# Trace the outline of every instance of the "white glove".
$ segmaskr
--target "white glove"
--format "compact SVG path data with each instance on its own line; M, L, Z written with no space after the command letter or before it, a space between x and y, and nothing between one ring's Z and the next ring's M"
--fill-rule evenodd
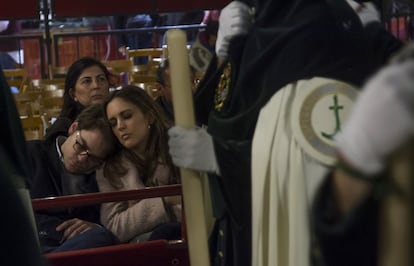
M370 2L360 3L356 2L352 0L347 0L348 3L357 14L358 15L360 20L364 26L372 22L380 22L380 15L374 4Z
M351 165L355 169L366 175L373 175L377 174L384 169L387 158L402 145L407 141L414 136L414 60L410 60L402 63L389 65L376 74L365 86L355 105L342 133L338 134L337 139L337 145L339 152Z
M247 35L252 25L253 16L253 12L251 8L244 3L239 1L233 1L222 9L219 19L219 26L215 48L216 53L219 58L224 59L228 58L228 49L230 41L232 38L238 35Z
M171 127L168 132L169 137L169 152L175 165L179 167L219 174L219 169L214 150L213 139L205 130L200 128L188 129L178 126Z

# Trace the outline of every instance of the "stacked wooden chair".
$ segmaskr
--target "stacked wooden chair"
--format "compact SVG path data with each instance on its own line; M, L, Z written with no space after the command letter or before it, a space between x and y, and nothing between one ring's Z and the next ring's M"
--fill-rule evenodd
M166 49L160 48L147 48L143 49L127 49L127 59L134 63L134 59L138 57L143 57L147 58L147 64L143 65L134 65L133 73L131 75L131 84L138 86L142 88L154 99L159 96L158 87L156 81L156 73L159 66L162 60L166 55Z
M28 85L29 87L30 79L27 72L24 68L17 68L15 69L4 69L3 72L9 86L15 88L19 91L24 90Z
M56 118L60 113L63 102L64 83L64 79L43 79L39 80L28 80L20 89L18 93L13 94L14 98L25 134L26 140L39 139L43 138L46 128L52 124L54 118Z
M114 83L115 88L119 87L120 86L130 84L134 66L132 61L124 59L119 59L121 60L113 60L103 61L103 63L114 77L115 79L113 83Z

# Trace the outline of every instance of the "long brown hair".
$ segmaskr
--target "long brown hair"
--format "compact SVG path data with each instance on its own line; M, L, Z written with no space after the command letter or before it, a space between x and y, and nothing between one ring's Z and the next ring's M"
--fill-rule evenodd
M147 119L152 122L151 124L149 137L145 147L144 156L139 156L128 149L124 148L119 153L109 160L104 169L104 174L114 186L120 186L116 179L126 174L127 170L121 163L122 154L136 166L144 184L150 186L156 186L154 174L158 165L166 165L171 172L169 184L178 183L178 169L173 165L172 160L168 152L168 130L172 125L171 121L168 119L160 108L154 101L142 88L131 85L125 85L121 89L112 92L103 104L105 110L107 110L107 106L113 99L118 98L133 104L139 108Z

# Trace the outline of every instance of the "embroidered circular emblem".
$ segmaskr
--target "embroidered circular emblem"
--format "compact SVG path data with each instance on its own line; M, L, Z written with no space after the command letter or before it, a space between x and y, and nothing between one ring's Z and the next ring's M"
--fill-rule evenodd
M232 64L228 63L223 70L223 72L220 77L220 78L215 94L215 110L220 111L224 104L224 103L228 96L229 92L231 77L231 65Z
M291 118L293 133L301 146L307 154L324 164L331 165L335 162L335 158L334 137L342 128L352 108L354 102L358 94L357 90L349 84L335 80L323 78L312 78L314 79L298 82L297 93L293 102L293 108Z

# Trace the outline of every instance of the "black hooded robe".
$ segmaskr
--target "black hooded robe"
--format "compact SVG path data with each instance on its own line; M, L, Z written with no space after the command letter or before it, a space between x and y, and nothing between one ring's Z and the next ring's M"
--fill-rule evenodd
M251 265L251 181L251 145L256 123L260 110L278 89L291 82L316 76L335 79L359 86L372 74L383 65L388 57L401 47L401 43L383 30L379 24L363 28L357 16L345 2L340 0L272 0L252 0L249 4L255 7L256 11L254 25L248 35L233 38L230 44L228 61L216 69L217 62L214 58L195 95L195 104L197 120L207 124L209 133L213 136L215 151L222 176L210 175L209 179L213 210L216 220L210 239L210 252L212 265L240 266Z

